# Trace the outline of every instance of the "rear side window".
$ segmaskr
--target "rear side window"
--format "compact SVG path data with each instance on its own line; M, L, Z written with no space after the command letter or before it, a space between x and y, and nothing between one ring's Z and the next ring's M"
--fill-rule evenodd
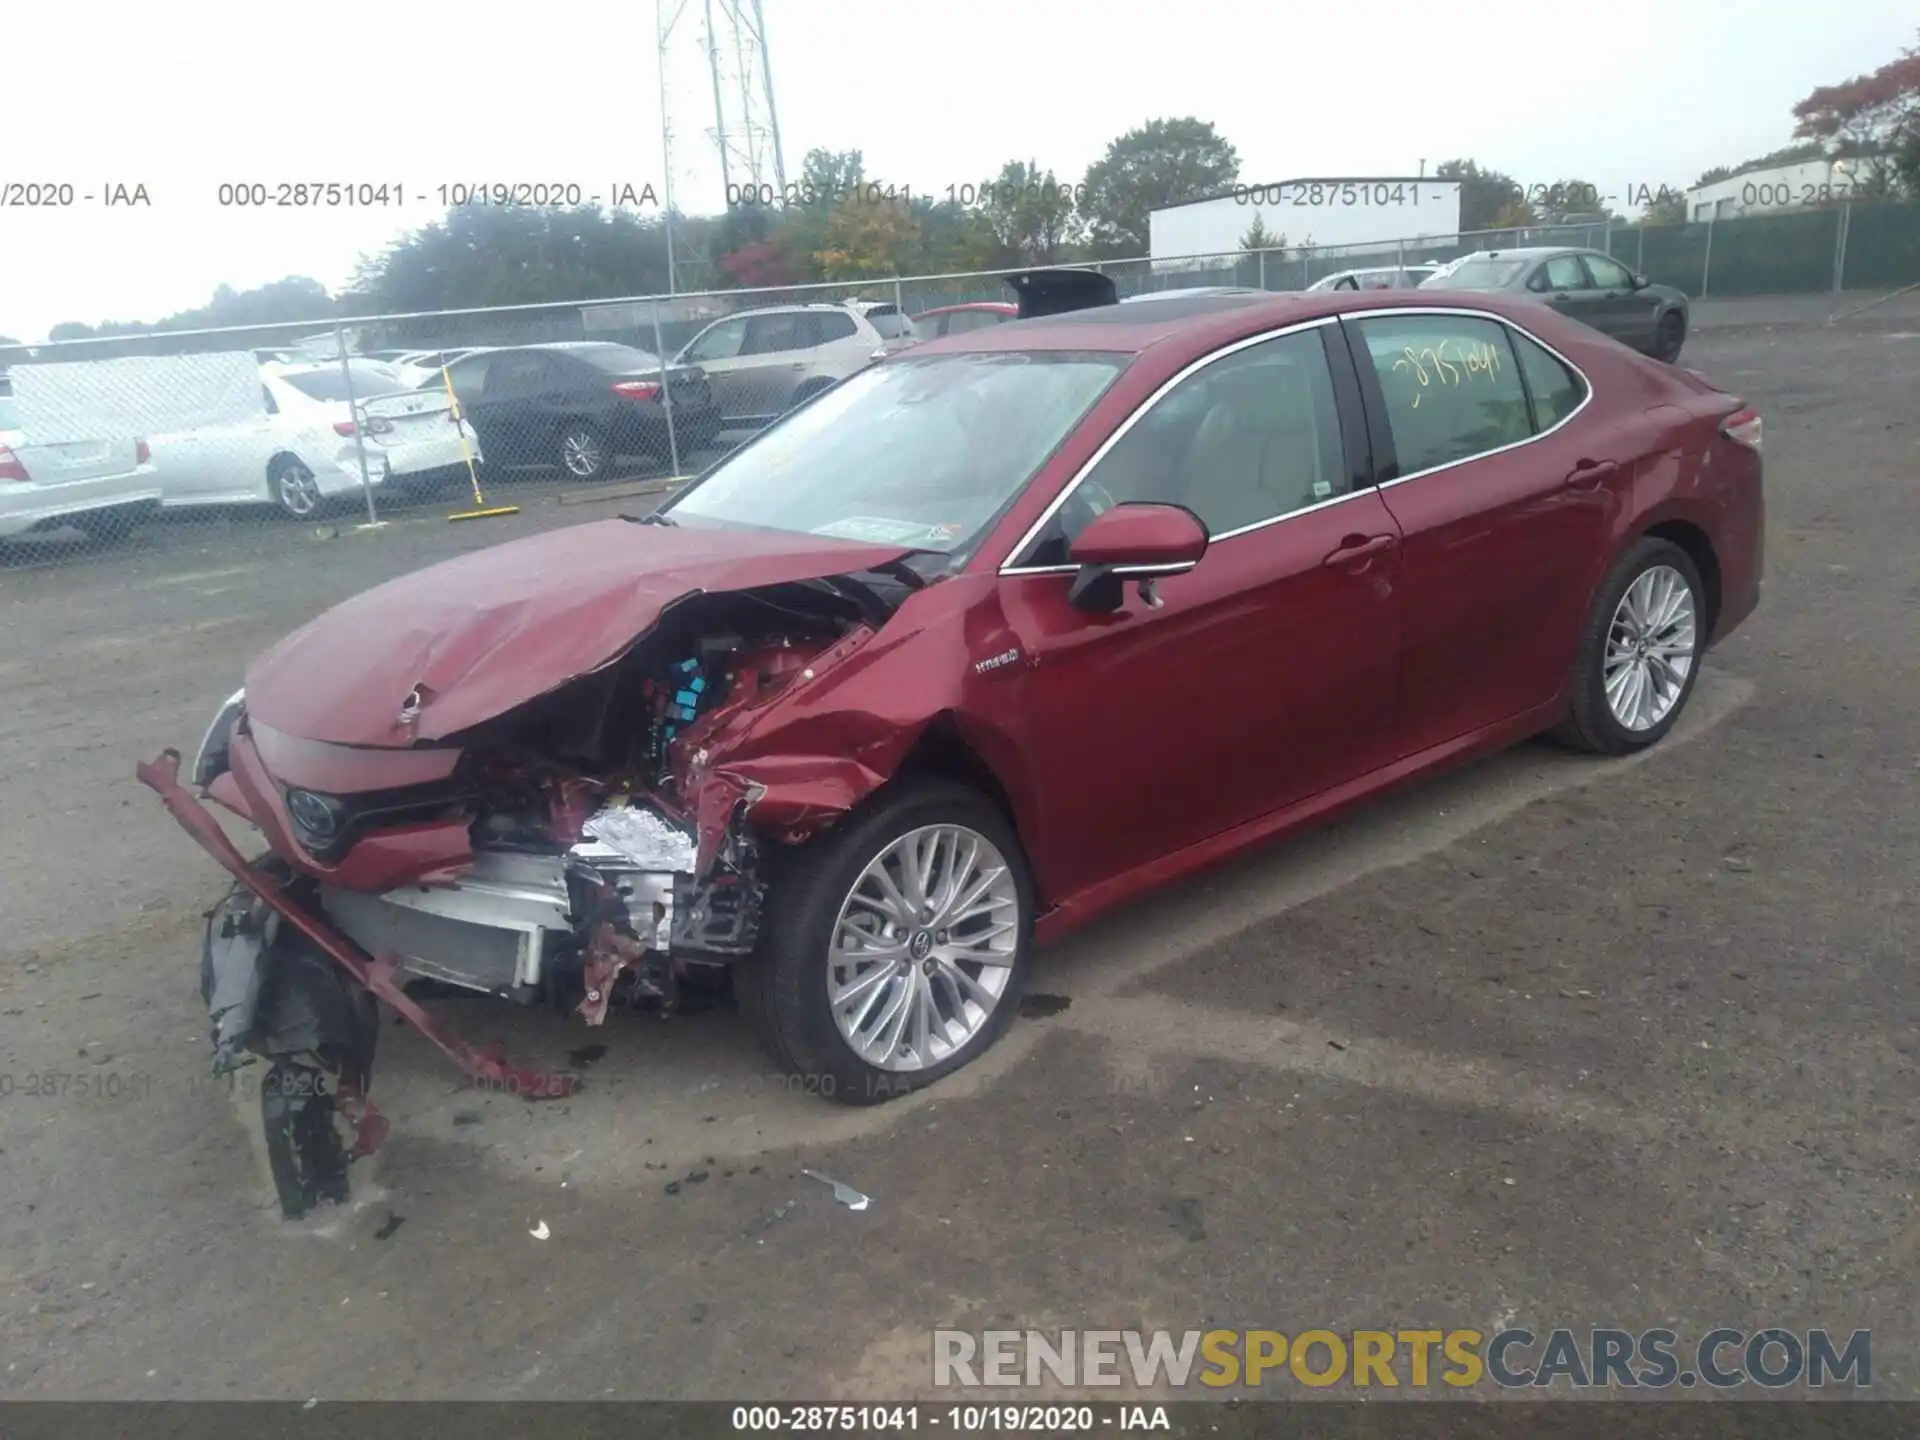
M1544 432L1567 418L1584 400L1587 388L1583 380L1543 347L1518 331L1510 333L1532 402L1536 430Z
M891 306L869 312L866 317L876 330L886 339L915 338L915 331L911 321Z
M1504 325L1461 316L1390 316L1354 321L1380 385L1401 478L1463 460L1531 438L1533 430L1526 393Z
M810 317L812 321L812 344L823 344L851 337L857 333L857 325L850 314L831 312L819 312ZM880 321L875 321L883 336L893 337Z

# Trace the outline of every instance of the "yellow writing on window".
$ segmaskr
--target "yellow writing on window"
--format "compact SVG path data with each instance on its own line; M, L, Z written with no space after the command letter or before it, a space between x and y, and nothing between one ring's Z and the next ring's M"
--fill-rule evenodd
M1472 342L1449 336L1436 347L1404 347L1391 367L1394 372L1408 371L1416 385L1410 408L1418 408L1427 389L1436 384L1444 388L1461 386L1479 377L1494 379L1501 369L1501 358L1497 347L1488 341Z

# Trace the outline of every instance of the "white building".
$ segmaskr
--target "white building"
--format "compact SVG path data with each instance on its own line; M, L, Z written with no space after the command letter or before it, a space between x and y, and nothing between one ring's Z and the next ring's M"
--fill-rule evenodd
M1292 179L1257 185L1237 185L1229 192L1150 212L1150 255L1156 269L1177 269L1186 258L1236 253L1254 222L1288 248L1361 252L1392 250L1402 241L1420 244L1451 243L1459 234L1461 187L1458 181L1418 177L1348 176Z
M1777 212L1846 200L1861 179L1856 162L1815 159L1740 173L1687 191L1687 214L1689 221L1698 222Z

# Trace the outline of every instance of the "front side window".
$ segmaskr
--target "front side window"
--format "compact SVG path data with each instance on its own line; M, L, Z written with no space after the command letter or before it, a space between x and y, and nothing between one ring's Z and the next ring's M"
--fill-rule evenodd
M1494 321L1449 315L1367 317L1350 322L1359 333L1381 390L1401 477L1462 460L1530 438L1533 432L1526 393L1504 326Z
M1351 485L1341 440L1337 402L1318 326L1235 351L1181 381L1141 415L1085 476L1019 564L1042 566L1068 564L1070 543L1091 520L1115 504L1131 502L1172 503L1191 509L1214 539L1288 515L1346 493Z
M1578 256L1567 255L1553 257L1547 261L1544 267L1547 288L1554 290L1579 290L1589 288L1587 276L1582 267Z
M708 363L735 358L740 354L747 332L747 318L740 317L722 321L714 325L694 340L685 353L684 359L693 363Z
M1609 258L1598 255L1585 256L1587 268L1597 289L1622 290L1631 289L1631 276L1621 265Z
M1026 485L1126 365L1126 355L1072 352L998 352L898 360L861 371L793 412L719 464L663 512L676 523L790 531L945 553L962 549L981 534Z

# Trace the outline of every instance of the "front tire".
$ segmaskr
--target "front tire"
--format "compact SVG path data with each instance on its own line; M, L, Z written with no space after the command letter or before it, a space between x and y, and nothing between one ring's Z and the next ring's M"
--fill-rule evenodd
M1654 745L1673 728L1693 691L1708 638L1706 592L1694 561L1681 547L1663 539L1643 537L1623 552L1600 589L1581 635L1575 663L1570 711L1553 736L1571 748L1597 754L1622 755Z
M1010 824L996 807L972 790L947 781L915 780L883 792L878 801L797 852L774 880L757 955L736 975L740 1004L763 1047L794 1080L828 1100L868 1106L925 1087L966 1065L990 1048L1010 1020L1024 986L1032 944L1033 895L1025 858Z

